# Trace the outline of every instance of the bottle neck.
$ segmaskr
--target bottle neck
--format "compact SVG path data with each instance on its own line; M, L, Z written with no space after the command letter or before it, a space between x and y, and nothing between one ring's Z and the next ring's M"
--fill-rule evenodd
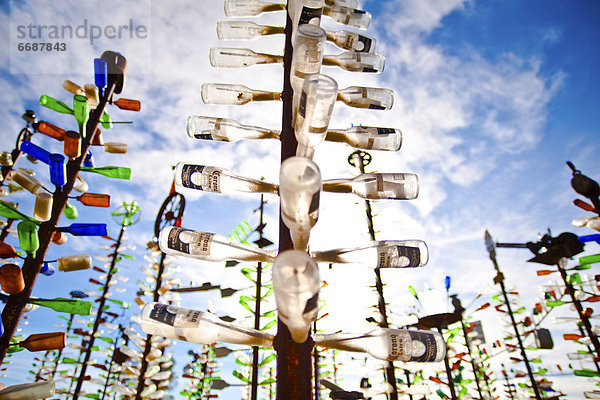
M353 193L351 180L347 179L334 179L332 180L327 180L323 181L322 186L322 190L326 192L343 193Z

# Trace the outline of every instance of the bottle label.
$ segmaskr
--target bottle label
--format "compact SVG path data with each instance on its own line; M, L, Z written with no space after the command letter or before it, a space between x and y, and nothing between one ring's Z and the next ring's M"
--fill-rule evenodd
M320 195L320 191L319 190L315 192L312 197L311 202L309 209L309 213L312 213L318 210L319 208Z
M198 232L182 228L174 228L169 233L167 244L167 247L172 250L187 254L200 255L209 255L210 253L211 245L214 234L203 232ZM191 251L190 247L192 245L193 253Z
M369 109L380 110L385 110L386 108L378 104L369 104Z
M377 134L380 135L388 135L396 133L394 128L377 128Z
M300 102L299 103L298 114L303 118L305 118L306 114L306 107L307 97L307 93L303 90L301 94Z
M168 305L162 304L155 304L153 309L149 315L150 319L172 326L174 325L175 321L176 314L168 311Z
M362 72L369 73L377 73L378 71L378 70L372 67L368 66L367 67L363 67Z
M398 246L384 246L379 249L379 255L377 268L403 268L418 267L420 264L420 250L418 247Z
M200 311L189 309L171 307L165 304L156 304L149 315L150 319L172 326L179 328L193 328L198 327L201 317L203 313ZM170 311L175 311L174 313Z
M218 168L207 167L200 165L185 164L182 169L181 176L182 186L198 190L213 192L220 192L220 178L222 173L222 169Z
M298 25L307 24L311 24L319 25L322 13L323 8L312 8L304 6L302 9L299 20Z
M363 52L370 52L373 42L371 38L361 35L358 36L358 41L363 44L362 49L356 49L356 51Z
M187 188L190 188L198 190L204 190L202 186L194 184L192 178L193 174L197 173L201 175L204 169L204 166L200 165L185 164L182 169L181 173L181 177L182 185Z
M319 296L318 291L314 296L307 300L305 307L303 311L303 315L309 313L314 310L318 307L318 302Z
M423 355L416 357L411 357L410 361L415 362L431 362L435 360L437 355L437 347L435 337L433 334L424 332L409 330L410 337L412 341L418 341L422 343L425 347L425 352Z
M209 140L213 140L213 138L211 134L196 134L193 136L197 139Z
M366 11L358 9L353 9L353 13L356 14L366 14Z
M206 168L204 173L206 176L206 184L204 190L211 192L215 192L220 193L220 180L222 172L222 169L218 168Z

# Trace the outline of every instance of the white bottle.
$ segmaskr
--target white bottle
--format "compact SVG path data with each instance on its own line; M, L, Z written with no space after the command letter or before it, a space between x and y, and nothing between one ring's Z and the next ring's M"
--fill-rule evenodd
M348 193L353 193L363 198L372 200L383 199L410 200L417 198L419 191L419 183L417 175L408 173L366 173L358 176L352 179L336 179L323 181L323 191L329 192Z
M178 163L175 169L175 182L176 186L209 192L222 193L249 192L250 193L278 193L278 186L262 181L238 175L224 168L184 163Z
M244 139L279 139L280 135L279 131L255 126L244 125L232 119L226 118L220 118L204 116L189 116L187 119L186 128L188 136L195 139L212 140L227 142L234 142Z
M400 129L376 127L359 126L355 126L344 130L330 129L327 133L325 141L340 142L346 143L356 148L371 150L399 151L402 143L402 133Z
M425 242L418 240L405 240L403 241L377 241L355 248L346 248L311 252L312 257L317 262L334 263L346 263L362 265L367 267L376 268L408 268L421 267L426 265L428 261L428 250Z

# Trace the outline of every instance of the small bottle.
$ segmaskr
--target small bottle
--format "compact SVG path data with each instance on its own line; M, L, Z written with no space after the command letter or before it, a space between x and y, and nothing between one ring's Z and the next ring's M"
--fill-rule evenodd
M49 164L50 156L50 152L34 144L30 141L23 141L20 146L20 150L28 155L46 164Z
M328 130L325 140L333 142L341 142L346 143L353 147L361 149L374 150L397 151L401 148L402 140L402 133L400 129L362 126L355 126L345 130L340 130L332 129Z
M35 400L48 398L54 396L55 390L54 382L52 378L48 379L50 380L39 382L22 384L10 386L0 391L0 398L3 400Z
M54 332L50 333L34 334L29 335L26 339L18 343L19 346L26 349L31 352L55 350L59 350L64 348L66 343L66 336L65 332ZM1 399L1 392L0 397Z
M61 154L56 153L52 153L49 158L50 180L58 189L62 190L62 188L66 183L66 168L65 157Z
M250 192L248 193L278 193L278 189L277 185L246 177L240 176L224 168L183 163L178 163L175 169L175 186L210 192L221 193Z
M128 150L127 144L114 142L108 142L104 144L104 150L106 153L121 154L126 154Z
M34 256L39 247L39 241L36 223L28 220L22 220L17 226L19 244L22 250L26 252L30 256Z
M63 142L66 130L62 129L48 122L42 121L37 125L37 131L55 139Z
M74 190L80 193L86 193L89 188L89 187L86 181L78 174L76 177L75 184L74 182L73 190Z
M4 242L0 242L0 258L2 259L13 258L18 256L18 252L17 254L14 248L14 247Z
M10 179L31 193L35 195L41 190L43 186L42 183L32 176L31 174L24 170L19 168L19 169L11 171L9 175L9 179Z
M92 266L92 259L90 255L84 254L86 255L77 255L60 257L57 261L59 271L67 272L81 270L90 269Z
M72 204L68 202L66 202L64 210L63 208L63 213L65 217L71 220L75 220L78 216L78 212L76 207Z
M50 264L46 262L44 262L40 268L40 273L46 276L52 276L55 272L55 271L54 267Z
M159 235L159 245L162 252L172 255L176 255L195 258L207 261L222 261L229 260L252 261L259 261L272 262L276 255L275 252L262 249L251 246L245 244L232 242L223 236L217 234L195 231L173 226L168 226L163 228Z
M65 244L68 239L67 235L65 233L61 232L57 232L55 231L52 235L51 241L55 244L60 245Z
M268 138L279 139L279 132L275 130L271 130L259 127L247 125L243 125L233 119L198 116L189 116L187 119L186 128L188 136L196 139L213 140L228 142L234 142L244 139L266 139Z
M74 236L107 236L107 229L106 224L98 223L74 223L69 226L65 227L55 227L56 231L65 232L69 233Z
M367 29L370 23L371 18L371 14L365 11L357 9L340 6L327 6L323 8L323 14L329 17L338 23L361 29Z
M208 344L219 341L236 344L266 347L271 347L273 338L270 334L246 327L225 322L211 313L177 307L153 302L145 305L142 311L140 327L145 333L173 339L183 340L198 344Z
M94 134L91 141L90 140L90 145L95 146L104 146L104 143L102 131L98 128L94 131Z
M363 198L372 200L383 199L390 199L411 200L417 198L419 191L419 186L418 175L406 173L366 173L351 179L336 179L323 181L323 191L341 193L353 193Z
M258 53L246 48L237 48L215 47L210 49L209 54L210 63L212 67L223 68L243 68L261 64L283 63L283 56L272 55L263 53Z
M338 101L342 101L349 106L357 108L365 108L379 110L388 110L392 108L394 99L393 90L388 89L352 86L341 90L338 93Z
M327 32L327 41L334 43L338 47L345 50L370 53L374 51L376 46L376 40L372 38L353 32L344 30L340 31Z
M383 71L385 64L385 58L383 55L375 53L364 53L352 51L348 51L337 55L328 55L323 58L323 66L338 66L343 69L348 71L355 72L380 73Z
M342 333L328 334L316 334L315 339L315 345L322 347L327 347L346 351L365 352L380 360L410 362L438 362L444 359L446 352L446 344L441 334L437 332L415 330L380 328L365 334L346 334Z
M90 302L79 300L62 298L50 299L30 298L28 301L29 303L34 304L52 309L55 311L73 314L82 315L91 315L91 312L93 304Z
M40 105L44 106L56 112L66 114L73 115L73 110L64 103L58 100L46 95L42 95L39 100Z
M80 167L80 171L91 172L103 175L110 178L119 179L123 179L127 180L131 179L131 169L126 167L107 166L103 167Z
M78 85L69 80L64 80L62 84L63 88L74 95L85 95L85 93L83 89Z
M305 78L309 75L319 73L323 58L323 53L325 45L325 31L318 26L305 24L299 26L296 34L290 74L290 83L294 91L294 110L298 109L297 108Z
M272 274L273 286L279 317L289 330L293 340L297 343L304 343L308 337L312 324L316 320L318 312L318 302L320 285L319 270L317 265L306 252L295 250L288 250L279 254L273 264Z
M12 154L9 152L4 151L0 153L0 166L9 167L13 166Z
M282 163L280 171L280 180L281 216L285 224L290 230L291 237L296 250L307 250L310 231L317 221L319 213L319 204L321 188L321 176L319 168L312 160L301 157L290 157Z
M81 136L78 132L72 131L67 131L64 136L64 154L70 158L75 159L81 155Z
M110 195L105 194L89 193L85 193L75 198L83 204L87 206L98 207L110 207Z
M218 21L216 27L217 31L217 35L220 40L250 40L258 37L279 34L284 34L284 28L282 27L259 25L253 22L247 21Z
M10 294L17 294L23 291L25 286L24 280L21 269L18 265L14 264L5 264L0 267L0 284L3 291Z
M44 191L39 191L36 195L35 203L34 208L33 217L39 221L46 221L50 220L52 213L53 198L51 194Z
M112 103L122 110L134 111L139 112L141 109L141 103L139 100L135 100L129 99L121 98L117 100Z
M266 101L281 100L281 92L271 92L251 89L243 85L235 84L206 83L202 85L201 94L204 104L238 105L248 104L251 101Z
M410 268L421 267L427 264L428 260L428 250L425 242L418 240L405 240L401 241L374 241L360 247L311 252L313 259L317 262L334 263L344 263L359 264L367 267L376 268Z
M225 0L224 5L225 13L227 17L247 17L256 16L266 12L280 11L285 10L286 6L285 4L263 2L259 0Z

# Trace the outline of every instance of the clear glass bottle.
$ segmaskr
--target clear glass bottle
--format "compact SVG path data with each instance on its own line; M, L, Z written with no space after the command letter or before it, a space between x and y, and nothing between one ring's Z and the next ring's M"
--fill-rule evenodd
M99 93L98 89L95 85L91 84L85 84L84 87L85 97L86 95L88 105L90 109L96 109L99 104Z
M278 193L278 186L262 181L238 175L224 168L184 163L177 163L175 170L175 182L176 186L189 188L203 191L219 193L234 193L238 192L261 193Z
M357 8L358 6L358 1L356 0L325 0L325 4L328 6L341 6L351 8Z
M371 20L371 14L363 10L362 10L340 6L327 6L323 8L323 14L329 17L338 23L361 29L367 29Z
M103 144L105 153L120 154L126 154L128 150L128 148L127 144L123 143L113 142L108 142Z
M66 256L58 258L57 263L59 271L67 272L81 270L90 269L92 266L92 259L90 255L85 254L83 255L78 255Z
M267 129L255 126L243 125L233 119L202 116L189 116L187 119L186 128L188 136L195 139L214 140L226 142L234 142L244 139L269 139L267 138L279 139L279 131Z
M44 222L50 220L52 211L53 199L52 195L50 193L43 191L39 191L36 196L34 207L33 217L39 221L43 221Z
M261 64L283 63L283 56L273 55L262 53L258 53L246 48L237 48L215 47L210 49L209 54L210 63L212 67L223 68L243 68Z
M353 32L342 30L340 31L327 32L327 41L334 43L338 47L345 50L367 53L375 51L376 43L375 39Z
M296 35L291 67L290 83L294 91L294 110L296 110L304 82L305 78L309 75L318 73L322 63L325 44L325 31L318 26L304 24L299 27Z
M344 130L340 130L332 129L328 130L325 140L333 142L341 142L346 143L353 147L361 149L374 150L397 151L401 148L402 140L402 133L400 129L376 127L359 126L355 126Z
M353 193L363 198L372 200L383 199L411 200L417 198L419 191L419 183L417 175L408 173L365 173L351 179L336 179L323 181L322 191L340 193Z
M365 108L379 110L388 110L392 108L394 100L394 92L390 89L352 86L341 90L338 93L338 100L343 102L349 106L356 108Z
M295 0L292 4L287 7L293 8L293 13L290 15L293 23L293 35L297 34L298 30L301 25L308 24L319 27L324 5L324 0Z
M379 73L383 71L385 64L385 58L383 55L376 53L368 53L350 51L335 55L328 55L323 58L323 66L338 66L343 69L352 72Z
M145 333L173 339L182 340L198 344L210 344L216 342L224 342L234 344L268 347L272 347L273 335L242 326L229 323L222 320L215 315L210 313L152 302L145 305L141 313L140 327Z
M284 27L260 25L250 21L218 21L216 27L217 31L217 35L220 40L249 40L264 36L280 34L284 34Z
M357 264L373 268L408 268L421 267L426 265L428 261L428 249L426 243L420 240L403 240L401 241L375 241L368 244L353 248L346 248L311 252L313 258L316 262L335 263L346 263Z
M315 334L315 342L316 346L332 348L345 351L364 352L380 360L410 362L439 362L444 359L446 352L446 345L442 335L438 332L415 330L380 328L365 334L338 333L330 334Z
M281 200L281 212L282 220L289 229L295 249L305 251L308 246L310 231L317 221L319 213L319 203L321 188L321 174L319 168L312 160L301 157L290 157L282 163L280 171L280 186L279 191Z
M320 285L319 270L317 265L306 252L295 250L288 250L279 254L273 264L272 274L273 286L279 317L289 330L293 340L298 343L304 343L308 337L312 324L316 320L318 312L318 302Z
M53 379L51 378L46 381L22 384L10 386L5 388L0 391L0 397L4 400L24 400L45 399L54 396L55 392L55 387Z
M225 0L224 6L225 13L227 17L247 17L256 16L266 12L281 11L286 9L286 5L281 3L269 3L258 0Z
M171 255L195 258L207 261L223 261L228 260L272 262L276 256L275 252L266 250L240 243L231 242L223 236L216 234L191 230L173 226L167 226L160 231L159 238L159 245L162 252Z
M305 79L300 98L297 114L295 120L295 135L298 142L296 155L300 157L304 157L312 159L316 146L322 142L326 135L330 119L337 96L337 82L329 76L321 74L312 74Z
M84 89L80 87L80 86L69 80L64 80L62 84L63 88L74 95L85 95Z
M31 193L35 195L40 191L43 187L42 183L35 178L28 172L24 170L19 168L19 169L11 171L8 176L8 178L22 187Z
M251 89L243 85L235 84L206 83L202 85L201 93L202 99L205 104L238 105L248 104L251 101L266 101L281 100L281 92L271 92Z

